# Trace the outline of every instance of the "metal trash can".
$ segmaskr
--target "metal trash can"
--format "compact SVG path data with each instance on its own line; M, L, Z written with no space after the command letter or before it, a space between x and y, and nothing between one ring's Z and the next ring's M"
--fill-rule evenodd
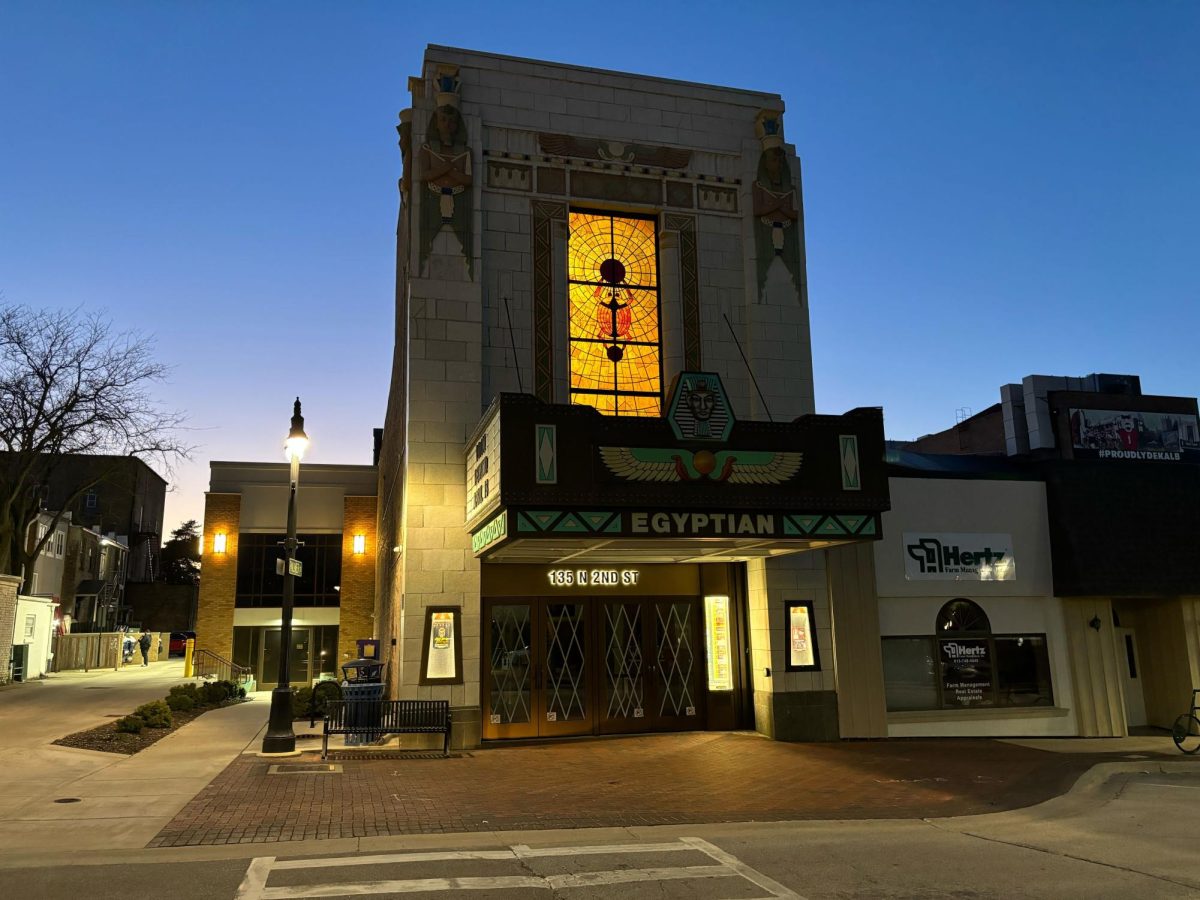
M380 703L383 698L385 686L381 682L367 683L351 683L347 681L342 684L343 698L347 703L346 710L347 725L352 727L379 726L381 719L381 710ZM379 734L352 734L346 734L346 746L357 746L371 743L378 739Z

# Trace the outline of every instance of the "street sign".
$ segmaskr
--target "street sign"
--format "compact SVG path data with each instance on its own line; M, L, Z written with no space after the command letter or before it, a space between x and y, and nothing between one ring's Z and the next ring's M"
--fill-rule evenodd
M297 559L292 559L288 561L291 574L296 577L302 577L302 562ZM285 575L285 559L276 559L276 575Z

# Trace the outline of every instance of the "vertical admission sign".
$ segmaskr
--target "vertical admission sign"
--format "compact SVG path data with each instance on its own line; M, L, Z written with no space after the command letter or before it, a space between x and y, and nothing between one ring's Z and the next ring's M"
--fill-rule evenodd
M713 691L727 691L732 690L731 650L728 596L705 596L705 619L707 643L708 671L708 690Z
M820 666L815 634L815 619L813 601L785 601L785 624L787 639L787 648L786 671L819 671Z

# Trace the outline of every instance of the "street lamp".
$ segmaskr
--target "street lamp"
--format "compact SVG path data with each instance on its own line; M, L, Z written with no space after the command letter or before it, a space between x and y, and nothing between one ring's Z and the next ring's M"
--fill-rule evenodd
M309 443L304 427L300 399L296 397L291 426L285 445L287 458L290 464L290 487L287 520L287 536L284 543L285 559L279 658L277 684L272 693L268 727L262 746L262 753L283 754L295 753L295 736L292 726L292 699L290 680L291 631L294 595L294 578L292 564L298 544L296 533L296 497L300 461Z

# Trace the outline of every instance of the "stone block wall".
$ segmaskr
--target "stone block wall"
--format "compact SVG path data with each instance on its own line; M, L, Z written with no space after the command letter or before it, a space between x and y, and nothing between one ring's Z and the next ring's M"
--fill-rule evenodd
M231 659L233 644L233 625L236 590L238 543L242 495L234 493L210 493L206 494L203 534L203 548L196 627L196 648L207 650ZM214 539L217 533L226 534L226 553L213 553Z
M835 661L824 553L817 551L747 563L748 605L756 730L780 740L832 740L838 738ZM790 672L786 670L788 635L784 603L790 600L811 600L814 604L814 633L821 670L817 672Z

